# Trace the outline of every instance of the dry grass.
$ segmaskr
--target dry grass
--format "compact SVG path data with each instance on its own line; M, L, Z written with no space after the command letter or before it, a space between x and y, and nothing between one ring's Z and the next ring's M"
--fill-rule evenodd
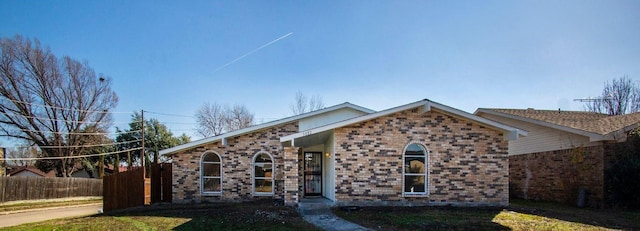
M102 203L102 197L87 197L85 198L72 198L52 199L44 200L22 201L10 202L0 203L0 212L6 212L31 209L52 207L69 206L89 204Z
M317 230L314 226L304 221L294 208L284 206L279 203L270 200L247 203L229 203L186 205L157 205L117 212L109 213L87 217L54 220L11 227L2 230Z
M512 201L511 206L507 208L475 208L441 207L369 207L354 211L345 211L338 209L334 209L334 213L346 219L370 228L381 230L609 230L613 229L634 230L640 229L640 212L629 212L610 210L581 209L552 203L534 203L523 201Z

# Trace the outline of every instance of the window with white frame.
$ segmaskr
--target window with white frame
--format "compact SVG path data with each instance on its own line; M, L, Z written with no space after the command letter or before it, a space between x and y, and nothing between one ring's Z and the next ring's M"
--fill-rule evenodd
M427 184L427 161L428 163L427 153L426 149L420 144L412 143L406 147L403 157L403 163L404 195L423 195L427 194L428 185Z
M256 195L273 195L273 175L274 171L273 166L273 158L267 153L262 152L255 155L253 161L253 190Z
M201 161L201 189L203 193L221 193L222 189L221 184L222 175L221 160L220 156L216 153L212 152L208 152L203 155Z

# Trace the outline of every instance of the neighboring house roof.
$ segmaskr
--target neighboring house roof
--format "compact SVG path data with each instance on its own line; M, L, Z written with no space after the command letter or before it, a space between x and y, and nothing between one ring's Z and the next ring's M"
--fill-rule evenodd
M456 116L473 121L507 132L506 139L511 140L517 139L520 136L526 136L528 132L493 121L438 103L425 99L419 101L381 111L331 124L325 125L279 138L281 142L290 142L294 143L295 139L349 125L369 120L388 115L398 112L415 108L419 108L424 112L426 112L435 109L450 115Z
M480 108L474 114L479 115L484 113L522 121L527 122L568 132L582 135L590 137L590 141L611 140L615 140L615 134L622 132L626 132L637 127L640 122L640 113L635 113L623 115L612 116L604 114L591 112L548 110L522 109L498 109Z
M225 143L227 138L230 138L268 128L292 122L329 112L347 108L363 112L368 114L376 111L370 109L346 102L344 103L322 109L273 121L248 127L211 137L206 138L159 151L160 155L164 155L199 146L205 144L217 141L221 141Z
M47 173L45 173L40 170L34 166L15 166L17 167L12 167L11 171L6 175L10 176L31 175L35 175L43 177L55 177L55 173L54 171L50 171Z

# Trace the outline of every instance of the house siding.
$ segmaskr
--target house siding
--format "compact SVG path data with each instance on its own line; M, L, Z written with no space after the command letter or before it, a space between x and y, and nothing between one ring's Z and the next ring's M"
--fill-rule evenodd
M254 198L265 198L264 196L254 196L252 186L252 163L254 155L261 151L269 153L274 159L274 195L267 198L284 198L284 150L280 142L280 137L294 133L298 131L298 123L294 122L227 139L226 147L219 142L210 143L199 147L182 151L172 155L173 165L172 174L174 203L202 202L211 201L239 201L250 200ZM200 188L200 161L202 154L207 151L213 151L220 155L222 162L222 194L202 194Z
M400 112L334 130L335 144L335 196L337 204L386 205L419 205L423 204L444 205L508 205L508 145L503 133L468 121L432 110L424 114L414 109ZM404 196L402 180L403 150L406 145L413 142L421 143L428 149L428 195L420 196Z
M299 122L299 127L300 131L304 131L310 129L337 122L364 115L368 114L367 113L357 110L349 108L345 108L337 110L328 112L321 115L314 116L302 119Z
M586 147L599 145L599 142L590 142L589 137L579 135L547 127L504 117L484 113L481 116L485 118L527 131L529 135L509 142L509 155L518 155L522 154L544 152L556 150L562 150L581 146Z

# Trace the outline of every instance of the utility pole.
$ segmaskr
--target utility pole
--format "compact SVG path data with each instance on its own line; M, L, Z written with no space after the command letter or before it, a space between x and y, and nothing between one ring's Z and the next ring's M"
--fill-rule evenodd
M142 148L141 151L141 157L140 155L141 161L141 165L144 169L145 165L144 166L145 149L145 135L144 116L144 110L141 110L141 140L142 138L141 143Z

